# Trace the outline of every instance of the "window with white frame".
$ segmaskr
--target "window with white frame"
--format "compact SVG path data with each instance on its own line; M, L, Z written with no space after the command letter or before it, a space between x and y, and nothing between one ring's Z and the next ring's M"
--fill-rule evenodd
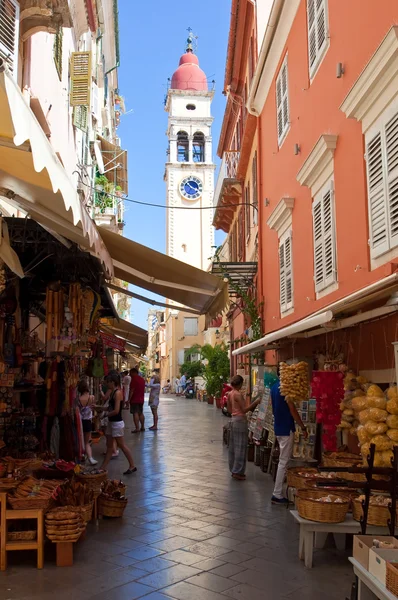
M276 82L276 93L277 115L278 144L281 145L288 131L290 125L289 116L288 80L287 54L280 69Z
M178 350L178 365L182 365L185 361L185 349L180 349L182 350Z
M10 70L14 79L17 79L18 59L19 31L19 20L20 10L18 2L15 0L0 0L0 58L3 59Z
M309 76L313 76L327 48L328 42L328 28L327 5L327 0L307 0L307 16L308 36Z
M292 261L292 234L289 230L279 241L279 259L280 281L280 310L282 314L293 308L293 284Z
M198 320L197 318L185 317L184 320L184 336L194 336L198 335Z
M398 245L398 104L396 103L386 111L365 136L366 146L366 155L369 213L370 235L370 249L372 258L376 258Z
M334 215L334 203L333 182L331 179L319 192L314 199L313 206L313 225L314 247L314 279L316 293L326 289L331 285L335 283L337 274L336 265L336 245Z

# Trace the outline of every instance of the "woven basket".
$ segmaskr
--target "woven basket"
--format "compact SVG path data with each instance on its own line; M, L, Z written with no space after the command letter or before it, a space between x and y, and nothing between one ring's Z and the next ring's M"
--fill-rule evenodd
M8 492L16 488L17 488L20 483L20 481L8 478L3 478L1 479L0 480L0 492Z
M100 496L98 500L98 513L103 516L112 517L122 517L126 506L128 501L127 499L122 500L120 499L111 499Z
M37 533L36 531L16 531L12 532L8 532L7 535L8 541L32 541L36 539Z
M369 504L368 513L367 524L370 525L387 527L391 515L388 507L384 506L374 505ZM363 513L362 503L358 498L354 498L352 502L352 511L354 520L359 521ZM397 518L398 516L398 506L397 508Z
M386 561L386 586L387 590L394 594L394 595L398 597L398 570L397 566L393 563Z
M329 494L321 490L311 490L305 489L303 490L298 490L296 496L296 504L299 515L307 520L325 523L339 523L345 520L350 504L350 498L339 496L333 494ZM335 499L339 498L344 501L340 503L333 502L329 503L316 501L320 498L327 496Z
M322 454L322 464L325 466L345 466L343 465L337 465L336 462L345 461L349 462L350 464L361 463L361 458L359 455L347 452L326 452Z
M87 475L77 474L75 475L76 479L82 483L87 484L88 488L93 490L94 494L100 492L101 488L101 484L107 479L107 472L93 475Z
M77 507L78 508L80 509L80 513L82 516L83 520L87 523L91 521L93 512L93 507L94 501L86 505Z
M7 500L11 506L13 510L42 509L45 513L50 509L53 503L53 499L50 497L42 498L34 497L34 496L22 498L15 498L11 496L7 496Z
M314 483L312 479L304 477L299 473L316 473L319 471L314 468L292 467L287 470L287 479L288 487L296 488L297 489L301 488L312 487Z

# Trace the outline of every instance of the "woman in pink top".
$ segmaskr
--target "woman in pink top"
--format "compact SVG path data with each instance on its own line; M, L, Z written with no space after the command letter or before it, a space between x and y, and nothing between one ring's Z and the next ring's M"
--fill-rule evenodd
M245 479L246 460L248 441L248 426L246 413L253 410L260 403L260 399L255 400L252 404L248 405L241 391L244 379L239 375L235 375L231 380L232 391L229 392L227 404L228 410L232 416L231 420L231 424L229 448L229 468L234 479L241 480Z

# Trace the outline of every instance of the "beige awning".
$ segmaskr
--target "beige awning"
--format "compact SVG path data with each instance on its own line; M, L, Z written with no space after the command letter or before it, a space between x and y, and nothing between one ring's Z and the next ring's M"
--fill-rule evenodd
M201 314L207 314L209 319L219 315L228 303L228 286L218 277L168 256L114 233L101 227L101 235L112 258L115 274L117 278L155 293L179 304L195 309Z
M87 249L91 249L93 253L101 259L110 275L112 274L112 261L94 223L83 204L69 175L65 170L18 86L6 71L0 73L0 196L7 202L28 213L31 218Z
M119 146L112 143L100 136L97 137L100 143L104 167L104 172L108 180L118 186L120 186L124 194L128 194L128 178L127 155L127 151L120 148Z
M100 325L100 329L107 333L111 333L137 347L137 350L146 350L148 341L148 332L145 330L125 320L121 319L110 319L102 319Z

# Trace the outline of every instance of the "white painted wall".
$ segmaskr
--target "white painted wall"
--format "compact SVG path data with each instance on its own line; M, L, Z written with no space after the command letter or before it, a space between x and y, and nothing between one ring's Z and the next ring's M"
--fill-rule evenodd
M261 44L262 44L269 18L269 17L274 0L256 0L256 9L257 31L257 37L258 53L260 52Z

